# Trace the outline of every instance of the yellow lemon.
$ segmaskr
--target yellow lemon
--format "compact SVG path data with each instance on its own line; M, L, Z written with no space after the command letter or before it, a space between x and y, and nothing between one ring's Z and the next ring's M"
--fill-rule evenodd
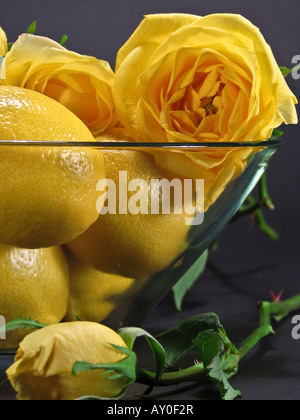
M52 247L44 249L21 249L0 244L0 314L8 321L19 317L32 318L46 325L60 322L66 314L69 291L69 274L67 262L61 247ZM6 340L0 340L0 348L15 348L28 332L27 328L6 333Z
M74 321L78 317L85 321L102 322L114 309L118 303L118 299L125 298L126 293L134 283L134 279L113 275L101 272L82 262L66 250L66 254L68 259L70 270L70 289L69 302L65 321Z
M97 193L96 188L98 181L104 177L104 164L101 152L93 149L80 147L26 146L8 146L0 145L0 242L5 244L22 248L41 248L60 245L73 239L86 230L96 221L99 215L96 208ZM21 140L86 142L95 140L87 127L70 111L62 105L40 93L18 87L0 86L0 140Z
M183 210L180 214L175 214L174 203L170 200L170 214L163 214L161 207L162 196L160 188L152 188L151 180L174 179L173 174L163 169L158 169L153 157L142 152L130 150L114 150L104 150L105 169L108 185L111 180L116 187L116 215L111 211L101 214L97 221L85 232L66 246L81 260L97 269L109 273L134 278L151 275L160 271L168 266L183 252L187 245L186 238L190 227L186 222L186 215ZM149 197L147 212L130 210L129 205L130 201L147 196ZM120 175L125 176L128 184L137 181L139 185L138 192L132 191L125 192L124 185L120 185ZM124 208L119 211L122 194L122 208L128 204L128 209ZM156 214L152 209L160 207L160 211ZM128 200L124 199L124 193L128 195ZM134 197L137 193L140 198Z

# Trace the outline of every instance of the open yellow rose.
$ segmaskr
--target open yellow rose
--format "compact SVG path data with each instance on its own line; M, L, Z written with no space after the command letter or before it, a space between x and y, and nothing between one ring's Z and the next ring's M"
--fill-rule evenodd
M272 130L284 122L288 124L297 122L295 107L296 99L286 84L270 48L257 28L247 20L239 15L225 14L217 14L204 17L176 14L148 15L132 36L118 53L116 79L114 89L114 93L121 120L133 137L143 141L249 141L267 140L272 135Z
M7 38L5 33L1 27L0 28L0 56L5 56L5 55L7 52Z
M93 322L72 322L52 325L36 331L28 335L21 343L15 358L15 362L6 372L9 380L16 391L19 400L73 400L88 395L92 395L104 398L112 398L118 396L126 385L126 380L122 378L109 378L115 374L106 372L103 369L80 373L76 376L72 375L73 364L78 361L84 361L94 364L107 364L120 362L128 356L111 345L127 348L125 343L119 335L108 327Z
M239 15L229 14L215 14L202 17L184 14L159 14L146 16L139 26L118 53L115 80L113 92L120 120L135 141L149 142L238 142L267 140L271 137L273 129L284 123L289 124L297 123L297 116L295 108L297 101L287 84L269 46L258 29L251 22ZM238 150L230 149L213 149L203 150L199 153L195 152L161 152L156 154L157 163L176 173L193 178L203 177L210 189L211 202L217 197L229 181L241 173L247 162L251 149Z
M110 129L116 124L117 120L112 92L112 87L114 80L114 73L108 62L73 52L66 49L58 43L48 38L27 34L22 34L5 57L6 77L2 84L21 87L37 91L46 95L60 102L74 113L86 124L93 134L98 134Z

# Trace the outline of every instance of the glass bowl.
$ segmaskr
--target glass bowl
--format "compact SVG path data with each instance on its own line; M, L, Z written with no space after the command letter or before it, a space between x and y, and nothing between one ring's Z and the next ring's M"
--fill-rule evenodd
M101 307L101 299L89 284L85 287L85 297L79 306L73 299L68 318L98 321L115 329L126 326L142 326L145 319L162 299L193 265L218 236L223 228L234 216L258 182L272 157L281 143L277 141L238 143L136 143L107 141L90 143L21 141L1 141L0 142L0 168L7 170L4 158L9 153L16 156L20 171L19 175L14 177L12 196L16 193L16 202L20 203L20 190L36 201L35 179L41 194L39 200L54 201L46 221L56 220L63 229L70 220L55 219L55 212L60 210L62 200L74 200L69 206L70 212L76 210L76 198L70 192L66 173L61 174L61 183L67 185L56 195L52 185L52 173L45 177L43 162L50 156L54 156L57 170L69 155L73 164L67 167L79 179L84 179L88 172L83 164L85 153L92 151L106 155L105 170L119 174L118 184L113 192L120 194L114 208L113 195L108 195L110 176L101 179L89 189L97 192L94 204L98 211L97 221L69 241L59 243L69 263L70 274L77 263L86 265L103 274L103 292L106 300ZM24 187L24 175L21 168L28 157L33 155L31 187ZM97 257L89 258L98 245L93 234L91 244L85 235L98 223L97 234L102 242ZM31 214L27 199L27 206L24 212L24 225L30 225ZM24 232L16 229L14 246L20 247L18 235L22 236ZM145 191L149 193L148 197L153 198L152 203L160 203L160 209L146 201ZM118 276L127 279L126 286L118 288ZM166 189L158 182L163 179L167 180ZM89 201L88 192L85 195L80 202ZM52 194L49 198L46 192L52 189ZM120 206L121 194L123 201L122 212ZM115 234L110 232L112 222ZM117 277L107 279L106 274ZM78 247L78 237L83 239ZM172 180L181 181L171 185ZM42 221L37 229L44 227ZM162 204L166 204L163 215ZM40 244L38 248L49 246ZM50 238L52 230L48 228Z

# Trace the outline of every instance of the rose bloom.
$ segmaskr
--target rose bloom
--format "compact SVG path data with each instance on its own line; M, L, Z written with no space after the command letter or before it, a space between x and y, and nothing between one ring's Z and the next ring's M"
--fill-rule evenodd
M2 84L22 87L40 92L56 100L68 108L82 120L95 135L110 129L117 123L114 100L112 94L112 87L114 80L114 73L108 62L92 57L79 54L66 49L58 43L48 38L23 33L14 44L5 59L6 71L6 78Z
M1 27L0 28L0 56L5 56L5 55L7 52L7 38L5 33Z
M147 16L118 53L113 93L119 116L121 122L135 141L150 142L229 142L262 141L270 138L274 129L282 124L297 124L295 105L297 101L287 84L269 46L258 29L250 22L241 16L232 14L216 14L203 17L184 14L160 14ZM214 202L230 181L241 174L247 164L251 149L210 149L199 152L156 152L157 163L175 173L192 178L204 178L206 187L206 206Z
M94 364L104 364L117 363L128 356L116 349L111 344L126 348L126 344L118 334L109 328L93 322L71 322L52 325L36 331L30 334L21 342L15 358L15 362L6 372L9 380L16 391L18 400L72 400L89 395L97 396L103 398L112 398L118 396L126 385L126 379L109 379L114 373L107 373L103 370L94 370L80 373L76 376L72 375L73 364L77 361L84 361Z

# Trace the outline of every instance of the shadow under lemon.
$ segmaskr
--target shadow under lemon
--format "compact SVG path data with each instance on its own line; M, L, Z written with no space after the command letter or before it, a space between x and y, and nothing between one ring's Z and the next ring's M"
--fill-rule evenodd
M108 274L95 269L91 266L84 263L77 258L67 249L64 250L68 261L70 274L69 281L70 290L67 313L63 321L72 322L79 318L84 321L96 322L100 323L106 319L115 309L120 299L126 299L126 295L134 283L134 279Z

